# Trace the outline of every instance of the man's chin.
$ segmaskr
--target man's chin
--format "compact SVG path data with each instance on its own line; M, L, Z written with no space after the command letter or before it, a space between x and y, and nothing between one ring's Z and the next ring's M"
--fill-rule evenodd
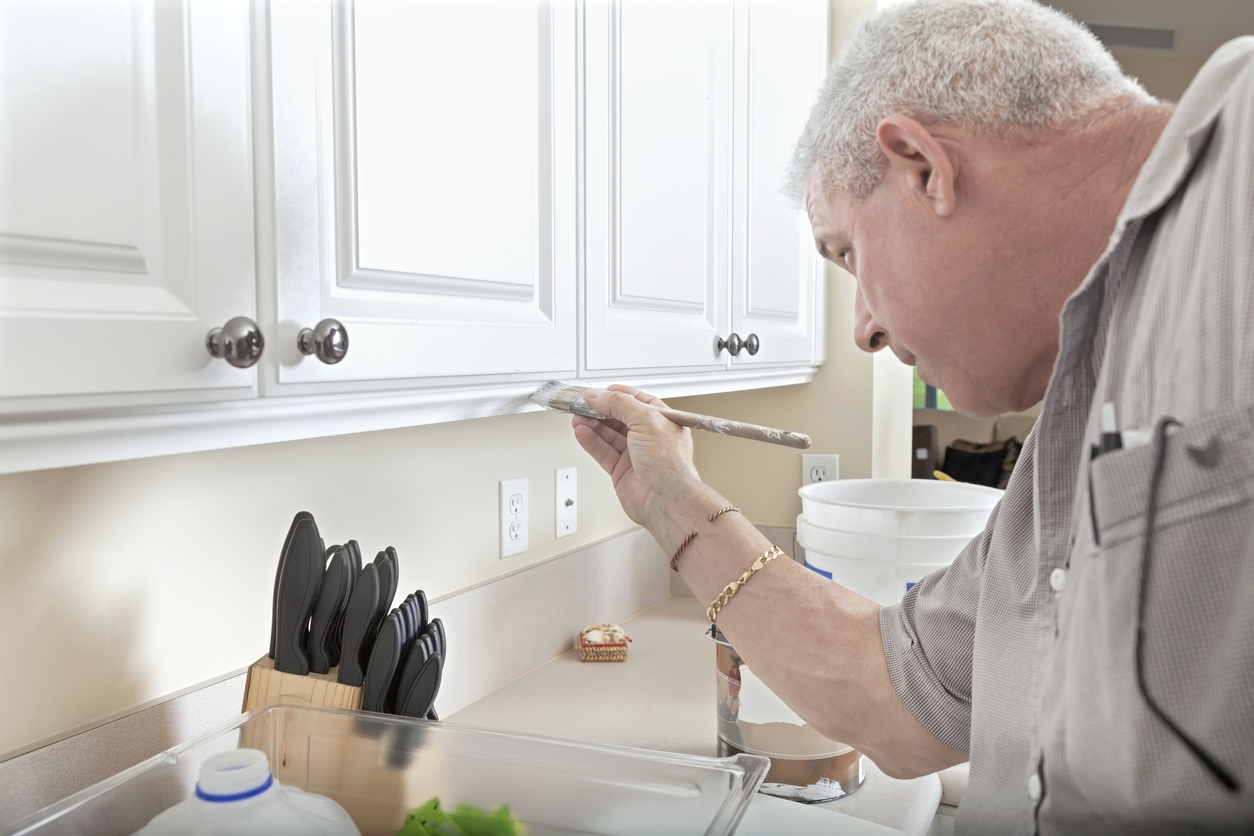
M959 389L954 392L943 390L954 411L971 418L986 418L998 416L1008 411L1014 411L1000 408L977 394Z

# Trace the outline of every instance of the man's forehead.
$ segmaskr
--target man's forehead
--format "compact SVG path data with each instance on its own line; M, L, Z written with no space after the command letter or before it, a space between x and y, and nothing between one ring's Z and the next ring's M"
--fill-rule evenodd
M816 237L821 236L826 237L833 234L847 234L852 222L852 214L856 204L847 196L822 189L818 183L812 181L806 193L805 204L812 230Z

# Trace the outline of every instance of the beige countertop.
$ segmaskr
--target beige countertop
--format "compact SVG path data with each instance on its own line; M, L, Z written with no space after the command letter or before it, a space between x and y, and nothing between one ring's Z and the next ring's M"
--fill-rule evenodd
M446 718L458 723L559 737L574 740L716 757L716 680L713 644L704 636L708 625L702 607L692 598L670 598L622 624L632 641L626 663L581 663L573 649ZM757 795L738 833L745 835L780 833L786 819L788 833L883 834L886 828L912 834L926 834L941 798L941 781L935 774L903 782L888 777L867 761L865 785L846 798L820 805L805 805Z

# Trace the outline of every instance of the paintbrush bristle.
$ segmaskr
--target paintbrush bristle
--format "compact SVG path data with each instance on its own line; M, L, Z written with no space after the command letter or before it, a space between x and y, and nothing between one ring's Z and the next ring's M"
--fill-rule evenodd
M599 419L607 419L608 417L594 411L584 401L582 397L585 390L590 387L577 383L555 380L546 384L539 390L530 396L530 400L550 410L576 414Z

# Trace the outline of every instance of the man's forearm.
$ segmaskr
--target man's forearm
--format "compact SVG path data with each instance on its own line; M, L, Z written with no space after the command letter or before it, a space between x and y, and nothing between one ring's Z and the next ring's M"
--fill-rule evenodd
M889 774L899 777L929 773L966 760L967 755L940 742L909 713L892 687L880 637L877 604L788 560L775 560L752 577L718 615L717 624L750 668L797 713L824 736L859 748ZM772 545L746 518L732 512L709 522L709 514L728 504L715 490L697 482L664 503L649 516L646 525L664 549L672 553L692 530L699 533L679 558L678 569L700 602L709 602Z

